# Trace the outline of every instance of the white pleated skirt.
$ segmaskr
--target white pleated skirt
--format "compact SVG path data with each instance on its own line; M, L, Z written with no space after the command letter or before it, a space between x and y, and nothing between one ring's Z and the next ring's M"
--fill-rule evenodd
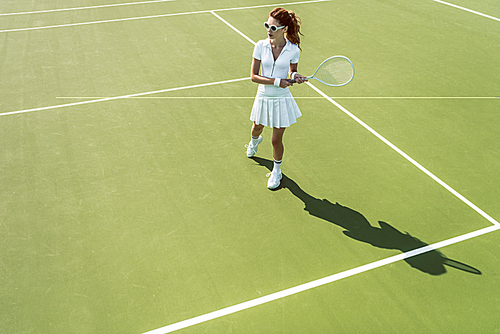
M285 89L271 85L259 85L258 90L253 106L250 118L250 120L258 124L271 127L282 128L288 127L292 124L296 123L298 118L302 115L296 102L288 88Z

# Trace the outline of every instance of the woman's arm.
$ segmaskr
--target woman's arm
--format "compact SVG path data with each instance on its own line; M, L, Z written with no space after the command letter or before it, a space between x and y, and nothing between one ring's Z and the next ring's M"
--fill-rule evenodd
M251 68L251 81L259 84L263 84L274 85L275 79L262 76L259 74L261 65L261 61L257 59L253 58L253 60ZM287 81L289 80L282 79L280 83L280 87L283 88L287 88L285 87L290 86L293 85Z
M296 64L290 64L290 73L289 71L290 78L294 79L296 82L296 83L300 84L307 81L307 80L304 79L307 78L303 76L298 73L297 72L298 67L298 63L294 63ZM294 74L295 72L295 76Z

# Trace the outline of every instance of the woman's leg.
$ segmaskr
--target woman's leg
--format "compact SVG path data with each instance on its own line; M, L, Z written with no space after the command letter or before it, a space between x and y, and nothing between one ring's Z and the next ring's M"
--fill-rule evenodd
M251 135L251 139L248 145L246 145L247 149L247 157L251 158L252 157L257 153L259 143L262 141L262 137L260 137L260 135L263 131L264 127L265 126L257 124L254 122L252 126Z
M286 128L273 128L272 142L273 148L273 154L274 162L273 169L269 176L268 183L268 189L276 189L280 184L281 178L282 180L281 165L284 151L283 140L283 135Z
M283 138L284 132L287 128L273 128L272 140L273 152L273 156L274 160L278 162L282 161L284 151Z
M254 122L252 126L251 135L254 138L258 138L261 134L263 132L264 126L259 124L257 124Z

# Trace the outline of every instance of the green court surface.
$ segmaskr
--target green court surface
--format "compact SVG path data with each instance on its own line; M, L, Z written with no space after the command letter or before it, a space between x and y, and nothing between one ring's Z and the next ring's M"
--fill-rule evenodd
M457 0L452 3L430 0L404 1L298 1L284 2L232 0L119 1L115 0L46 1L2 0L0 14L0 333L355 333L500 333L500 206L499 201L500 125L500 8L497 1ZM268 191L266 175L272 167L271 129L266 129L256 158L245 157L251 124L249 117L257 86L249 80L253 43L266 37L262 23L277 4L295 11L304 21L299 72L308 76L325 57L341 54L351 58L357 71L353 81L345 87L331 88L314 81L290 88L304 115L285 132L284 178L278 191Z

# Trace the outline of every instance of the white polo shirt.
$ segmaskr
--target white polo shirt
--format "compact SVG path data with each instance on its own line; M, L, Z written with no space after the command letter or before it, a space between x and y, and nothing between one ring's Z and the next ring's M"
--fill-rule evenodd
M300 50L297 45L292 43L288 39L281 52L275 62L269 38L264 40L260 40L255 46L253 54L253 58L261 61L261 75L265 77L287 79L289 72L290 64L294 64L298 63L300 55ZM270 85L259 84L257 95L257 97L281 97L289 94L289 87L282 88Z
M260 40L255 46L253 54L253 58L257 59L261 61L262 75L269 78L279 78L284 79L288 77L290 65L298 63L300 55L300 50L297 45L292 43L288 40L286 40L286 44L275 62L273 55L270 40L266 39L264 40Z

